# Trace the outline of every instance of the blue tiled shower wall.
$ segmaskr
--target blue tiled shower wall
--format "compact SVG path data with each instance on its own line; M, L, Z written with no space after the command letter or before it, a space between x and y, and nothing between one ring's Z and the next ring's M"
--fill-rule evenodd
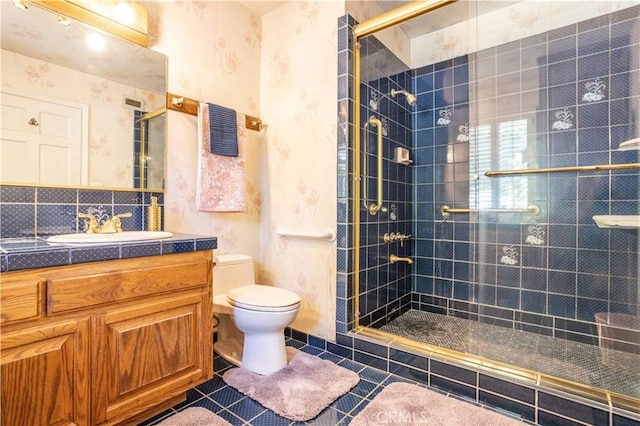
M404 95L391 96L391 90L411 90L412 79L411 74L404 64L374 37L368 37L361 42L361 109L360 114L363 122L368 122L370 118L381 120L381 127L369 122L363 134L361 142L362 152L361 163L363 179L361 183L363 196L360 233L361 247L359 271L360 277L360 293L359 297L360 323L366 326L383 324L411 308L411 268L406 262L390 263L389 258L392 253L403 258L410 255L411 245L409 241L384 243L384 234L398 233L408 235L412 233L413 207L412 171L410 167L396 162L395 149L400 148L410 150L412 146L411 117L411 108L405 100ZM378 168L377 136L379 131L383 134L382 152L383 160L382 165L384 208L373 216L366 207L377 202ZM386 76L390 67L402 71L390 77ZM384 70L378 70L376 64L384 64Z
M413 307L590 343L597 344L595 313L618 312L638 316L638 229L602 229L595 226L592 215L639 215L640 209L638 190L640 175L636 170L604 172L577 172L489 178L483 173L490 170L575 166L638 162L637 151L617 151L620 142L639 136L640 74L640 7L635 7L415 70L412 87L418 98L418 107L413 114L414 133L415 241L415 273L413 285ZM441 206L466 208L525 208L532 204L541 208L540 215L492 213L440 215Z
M0 238L45 237L49 235L82 232L86 230L85 219L77 219L77 214L90 212L103 221L108 216L130 212L132 217L122 218L122 226L124 230L144 230L146 226L146 207L150 205L152 195L158 197L158 202L163 210L164 202L162 193L112 190L73 189L7 185L0 185Z
M409 145L414 162L409 180L385 179L385 203L397 202L404 211L396 223L387 216L370 217L361 205L361 265L353 265L352 167L352 147L346 142L353 129L350 27L356 22L346 16L338 31L338 113L340 129L338 136L338 226L337 329L340 334L353 328L355 307L354 274L360 272L362 294L359 301L361 324L379 326L410 307L596 344L596 312L638 313L638 230L628 229L601 229L592 220L593 214L639 214L638 187L640 176L635 170L530 175L525 178L484 178L486 170L626 163L638 162L637 151L617 151L619 143L639 135L637 109L640 101L639 38L640 7L636 6L607 15L419 69L401 72L386 79L376 68L376 61L367 64L366 53L377 51L394 59L372 36L363 45L363 67L372 66L374 71L363 71L360 100L362 125L371 114L388 114L388 122L400 124L390 138L385 136L385 176L393 176L390 150L396 146ZM415 264L396 271L386 260L394 247L382 243L382 234L391 231L412 233L416 240L400 252L414 256ZM516 208L538 205L541 215L513 214L455 214L443 219L439 209L444 205L463 208L482 207ZM384 99L392 109L370 111L372 93L379 97L390 87L405 88L418 96L417 108L408 108L396 99ZM370 203L376 167L369 167L368 198ZM476 143L488 130L494 133L476 153ZM508 143L524 133L526 146ZM412 290L405 293L407 273L412 273ZM411 126L405 125L404 111L411 115ZM399 187L411 181L409 193ZM366 149L372 150L372 131ZM400 132L411 130L411 139ZM505 149L497 142L505 140Z

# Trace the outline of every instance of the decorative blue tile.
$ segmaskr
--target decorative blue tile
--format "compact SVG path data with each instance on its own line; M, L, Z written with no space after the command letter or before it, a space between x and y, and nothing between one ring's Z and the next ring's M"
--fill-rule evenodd
M76 249L70 249L70 263L96 262L98 261L111 260L120 258L120 252L118 247L109 246L111 247L99 247Z
M547 314L547 294L543 292L522 290L520 295L521 297L520 303L520 307L523 311L543 314Z
M108 205L110 206L113 202L113 191L104 190L83 190L78 193L78 204L104 205Z
M38 204L36 207L36 233L46 235L72 233L76 231L76 205L54 204L48 204L42 205Z
M196 251L207 250L212 250L217 248L217 238L200 238L195 241L195 249Z
M38 268L54 266L66 265L70 263L70 258L68 250L50 250L48 251L42 251L31 253L22 253L10 254L8 257L8 269L13 270L17 270Z
M576 299L574 296L570 296L553 294L548 294L547 299L548 306L547 311L549 315L557 316L565 318L574 318L576 313L575 309Z
M27 187L8 185L0 185L0 202L5 203L35 203L35 198L36 188L32 187Z
M587 56L581 57L578 60L578 68L577 79L582 80L599 78L602 79L610 74L610 63L609 52L603 52ZM580 87L579 91L583 91L583 87Z
M577 273L551 270L548 273L548 279L547 288L550 293L554 293L568 295L575 295L577 290L577 286L576 282L577 278Z
M606 412L571 401L554 396L543 392L539 392L538 397L538 405L540 409L559 414L591 424L608 424L608 415ZM542 423L545 424L556 424L554 423L548 423Z
M595 30L584 32L578 34L578 55L582 56L609 50L609 27L603 27Z
M193 241L174 242L168 241L170 242L162 242L162 252L163 254L187 252L194 251L195 242Z
M76 204L78 200L78 190L74 189L52 188L37 188L37 204Z
M591 104L582 104L577 107L577 126L582 129L589 127L601 127L609 125L609 105L603 101L599 103Z
M575 82L570 83L561 85L550 88L548 92L549 106L550 109L556 109L565 107L569 106L573 106L577 104L577 86Z
M161 244L157 242L156 243L134 244L123 244L121 247L121 257L124 258L159 255L161 254Z
M35 223L35 204L3 204L0 210L0 238L9 238L22 237L26 235L34 235Z
M577 72L577 63L576 59L571 59L566 61L554 63L548 65L548 71L549 85L554 86L567 83L572 82L576 80Z

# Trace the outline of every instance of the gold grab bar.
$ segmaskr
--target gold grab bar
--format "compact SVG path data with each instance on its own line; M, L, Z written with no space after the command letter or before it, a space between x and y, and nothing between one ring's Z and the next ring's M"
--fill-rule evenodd
M383 136L382 121L372 116L371 116L367 122L372 126L377 127L377 168L378 166L377 175L377 203L369 205L369 213L372 215L376 215L378 211L382 210L383 198L383 151L382 153L383 145Z
M450 214L461 213L483 212L492 213L525 213L530 214L533 216L538 216L541 211L540 206L532 205L524 209L480 209L458 208L452 208L446 205L445 205L440 208L441 215L444 217L448 217Z
M568 172L593 171L619 170L628 169L635 169L640 168L640 163L627 163L623 164L596 165L588 166L575 166L551 168L528 169L518 170L496 171L489 171L485 172L485 176L490 177L508 176L513 175L534 174Z

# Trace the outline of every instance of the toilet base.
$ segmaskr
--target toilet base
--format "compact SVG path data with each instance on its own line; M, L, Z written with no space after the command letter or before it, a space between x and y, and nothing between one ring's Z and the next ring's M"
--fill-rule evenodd
M274 373L285 367L287 363L284 335L284 330L274 332L265 332L254 334L244 334L244 346L241 367L261 375L269 375Z
M218 338L214 345L215 352L222 357L222 358L236 366L240 366L243 352L244 340L243 334L235 325L233 316L228 314L218 314L217 316L219 323L217 328Z

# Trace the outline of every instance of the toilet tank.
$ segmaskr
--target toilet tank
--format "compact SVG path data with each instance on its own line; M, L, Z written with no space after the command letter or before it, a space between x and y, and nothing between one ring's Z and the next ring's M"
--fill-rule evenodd
M231 289L242 286L255 284L254 266L252 257L240 254L227 254L214 256L215 265L213 271L213 297L227 293Z

